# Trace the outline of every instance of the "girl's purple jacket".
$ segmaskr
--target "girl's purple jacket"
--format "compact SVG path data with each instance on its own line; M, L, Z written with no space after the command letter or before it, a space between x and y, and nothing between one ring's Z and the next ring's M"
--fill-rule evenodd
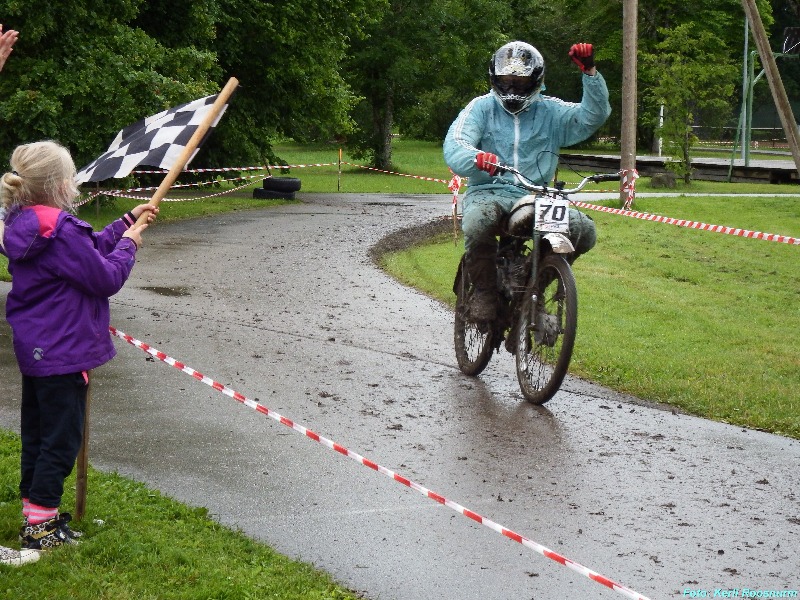
M89 224L60 209L41 205L11 209L4 219L5 228L0 251L8 257L12 284L6 303L6 317L12 329L14 349L22 375L38 377L74 373L96 368L113 358L116 352L109 333L110 317L109 298L122 288L135 263L136 246L133 240L122 235L130 225L123 219L116 220L96 234Z

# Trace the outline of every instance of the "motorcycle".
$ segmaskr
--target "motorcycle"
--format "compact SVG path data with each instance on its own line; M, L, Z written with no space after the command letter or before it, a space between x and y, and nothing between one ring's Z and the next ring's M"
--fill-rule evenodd
M533 404L541 405L551 399L559 389L567 372L573 351L577 329L578 301L576 281L568 257L575 250L569 238L569 195L581 191L587 184L620 180L620 174L598 174L583 178L576 188L566 189L561 181L552 188L536 184L513 167L497 165L500 170L514 174L519 186L530 192L517 201L502 223L497 252L498 308L496 319L488 323L472 320L469 309L475 286L469 280L462 255L453 287L456 298L454 329L455 353L460 370L466 375L477 376L485 369L494 353L504 344L507 351L515 355L517 380L524 397Z

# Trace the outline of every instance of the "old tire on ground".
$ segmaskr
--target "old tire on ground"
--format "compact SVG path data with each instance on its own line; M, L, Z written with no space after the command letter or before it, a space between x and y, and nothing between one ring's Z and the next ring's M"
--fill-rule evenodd
M300 179L291 177L268 177L263 180L263 189L281 192L294 192L299 191L301 187L301 183Z
M258 199L284 199L291 200L295 199L295 191L288 192L271 190L262 188L253 188L253 198Z

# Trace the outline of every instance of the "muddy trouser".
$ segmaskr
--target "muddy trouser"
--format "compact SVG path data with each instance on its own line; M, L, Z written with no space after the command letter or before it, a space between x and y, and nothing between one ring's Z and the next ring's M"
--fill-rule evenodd
M522 195L510 193L503 189L496 190L481 190L466 194L463 201L462 218L462 229L464 236L468 268L472 277L472 269L469 269L469 264L481 265L480 273L474 274L482 279L490 259L493 269L497 246L497 236L500 232L500 225L504 216L509 213L513 205ZM571 264L580 255L590 250L596 244L596 231L593 220L587 215L571 207L569 211L570 225L569 238L576 250L574 254L568 257Z

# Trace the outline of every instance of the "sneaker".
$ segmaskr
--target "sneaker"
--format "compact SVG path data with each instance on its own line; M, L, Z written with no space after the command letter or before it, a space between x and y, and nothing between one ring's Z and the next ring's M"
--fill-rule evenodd
M23 549L37 550L44 551L64 545L76 545L79 543L67 534L64 528L64 524L60 517L55 517L42 523L36 524L29 524L24 527L22 545Z
M58 516L58 522L60 523L60 527L69 538L76 540L83 536L82 532L71 529L68 524L72 520L71 513L60 513ZM28 527L28 519L25 517L19 532L19 539L20 543L24 540L26 527Z
M0 546L0 564L4 564L14 566L21 566L21 565L35 562L40 558L40 554L38 551L29 549L23 549L19 551L9 548Z
M69 537L74 540L80 539L83 535L82 532L71 529L68 524L72 520L71 513L60 513L58 520L60 522L61 528L66 534Z

